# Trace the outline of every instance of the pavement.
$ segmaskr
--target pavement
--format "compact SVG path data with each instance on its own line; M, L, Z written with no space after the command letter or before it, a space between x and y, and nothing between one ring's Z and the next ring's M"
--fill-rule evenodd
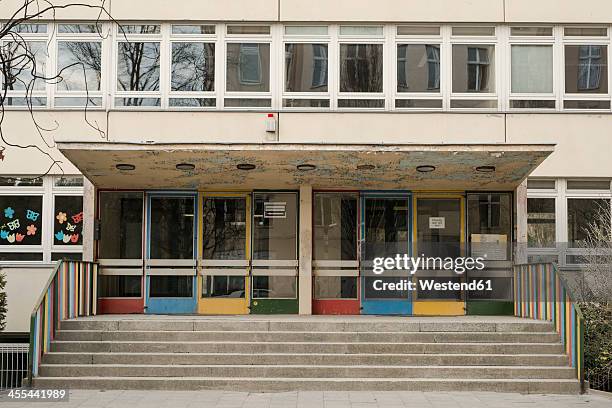
M221 391L172 391L72 390L68 401L56 402L29 402L19 401L9 402L5 392L0 397L0 408L19 408L23 407L42 408L46 407L87 408L316 408L568 408L573 407L612 408L612 394L601 393L581 395L559 395L519 394L484 392L412 392L404 391L364 392L352 391L348 392L322 391L271 393L256 393Z

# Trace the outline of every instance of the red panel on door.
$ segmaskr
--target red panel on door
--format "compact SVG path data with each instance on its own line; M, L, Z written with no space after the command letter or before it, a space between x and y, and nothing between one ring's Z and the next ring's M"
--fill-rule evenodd
M360 304L359 300L353 299L329 299L327 300L313 300L312 310L313 314L328 315L360 315Z
M118 299L108 298L98 299L98 305L97 314L142 314L144 310L143 306L144 304L143 298Z

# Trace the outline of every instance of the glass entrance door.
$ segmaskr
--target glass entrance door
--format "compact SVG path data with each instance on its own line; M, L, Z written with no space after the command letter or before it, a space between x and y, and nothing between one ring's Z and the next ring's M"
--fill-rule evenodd
M195 243L195 223L196 217L195 194L188 194L173 193L163 194L149 195L148 206L148 242L146 262L146 312L161 314L184 313L194 313L196 309L195 284L196 276Z
M298 271L297 233L298 195L294 192L255 192L253 196L252 247L252 268L251 313L273 314L284 313L298 313L297 281Z
M412 279L408 270L387 270L380 274L376 274L373 269L375 258L382 258L411 255L410 213L411 201L409 195L393 195L367 194L362 197L362 244L361 249L362 309L362 314L400 314L407 315L412 314L412 293L402 284Z
M465 227L464 222L464 200L463 196L443 195L439 196L425 195L416 195L414 201L414 217L415 221L414 236L414 254L424 259L432 258L444 260L448 258L455 259L465 255L464 244ZM465 278L464 274L460 275L452 271L441 270L441 263L433 260L428 267L424 267L416 272L417 288L414 309L414 315L461 315L465 313L464 302L465 296L462 291L451 291L421 290L420 280L438 283L451 282L462 282Z
M199 292L198 312L204 314L249 314L249 308L250 236L251 221L250 216L250 196L245 194L233 194L223 193L217 194L203 193L200 207L202 211L202 240L198 282Z

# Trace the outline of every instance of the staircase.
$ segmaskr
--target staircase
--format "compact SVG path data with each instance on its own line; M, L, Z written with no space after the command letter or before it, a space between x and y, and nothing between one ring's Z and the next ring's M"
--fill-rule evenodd
M49 352L45 354L34 386L42 388L125 389L165 389L174 390L219 389L242 391L349 390L486 391L532 393L574 394L579 392L579 383L551 323L511 317L488 317L420 318L414 317L334 316L292 317L270 316L213 317L193 316L100 316L65 321Z

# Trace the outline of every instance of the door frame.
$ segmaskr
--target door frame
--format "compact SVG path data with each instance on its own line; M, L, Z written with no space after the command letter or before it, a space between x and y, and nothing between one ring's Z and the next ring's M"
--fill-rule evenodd
M197 230L197 217L199 217L198 207L197 192L191 191L151 191L146 193L146 242L145 265L145 313L150 314L190 314L195 312L197 307L196 286L197 247L198 243ZM158 197L192 198L194 202L193 238L193 249L192 260L187 259L181 260L152 260L150 257L151 241L150 237L151 231L151 199ZM150 276L191 276L192 280L192 293L191 297L150 297ZM174 269L173 266L178 266L183 268ZM150 272L152 269L160 269L157 271Z
M214 192L200 191L198 195L198 208L202 214L198 217L197 233L198 239L197 257L198 261L196 282L197 310L198 314L233 315L244 315L250 313L251 284L251 241L252 209L251 205L252 197L251 192ZM234 262L207 260L203 259L204 228L203 209L205 198L245 198L245 218L246 226L245 249L245 259ZM202 296L202 288L206 276L245 276L244 298L207 298ZM220 269L221 266L228 269Z
M460 206L460 240L461 256L466 256L466 221L467 217L466 212L466 194L462 192L420 192L416 191L413 195L412 217L414 221L413 224L413 236L412 241L413 249L413 253L418 254L418 244L417 235L418 199L455 199L459 200ZM462 291L461 300L458 300L418 299L418 292L414 290L413 295L414 308L413 310L415 315L433 315L448 316L465 315L466 311L466 293ZM415 275L415 285L419 276L426 276L429 274L425 271L418 271ZM461 282L466 279L465 274L461 276Z
M299 253L300 229L300 196L299 191L293 190L254 190L252 194L251 209L251 259L250 312L253 314L295 314L299 313ZM254 235L256 227L255 228L256 194L294 194L296 201L296 220L295 224L296 232L296 246L295 250L296 256L296 260L258 260L254 259L253 254L255 243ZM295 298L256 298L253 296L254 288L254 281L256 276L293 276L295 280L295 285L296 293ZM266 269L266 267L272 267L272 269Z
M360 266L361 268L364 254L363 246L365 243L365 212L367 199L399 199L406 200L408 207L407 215L408 235L408 241L406 249L408 256L412 256L412 238L412 223L413 225L412 215L413 195L411 191L404 191L400 190L390 191L375 191L362 191L360 194L360 201L359 205L360 209L359 223L360 227L359 246ZM365 280L366 276L362 273L360 268L360 287L361 314L409 315L413 315L413 297L410 292L406 299L377 299L367 300L365 293ZM415 280L411 276L410 280Z

